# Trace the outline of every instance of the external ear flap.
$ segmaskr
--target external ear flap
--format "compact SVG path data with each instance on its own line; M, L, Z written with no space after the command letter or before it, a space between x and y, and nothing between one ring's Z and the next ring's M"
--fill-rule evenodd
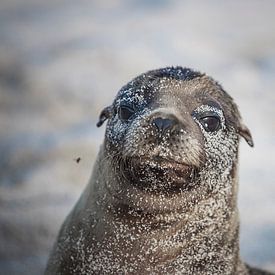
M112 107L110 106L106 107L101 111L99 118L99 120L96 125L98 127L99 127L109 118L111 117L112 109Z
M245 139L249 146L250 145L252 148L254 145L254 144L251 134L249 130L245 125L241 124L238 129L238 131L240 135L241 136Z

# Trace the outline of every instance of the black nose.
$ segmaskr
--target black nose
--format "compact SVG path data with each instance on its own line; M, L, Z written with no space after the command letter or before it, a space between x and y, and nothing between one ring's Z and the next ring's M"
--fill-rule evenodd
M152 125L158 129L158 131L163 133L168 131L169 129L170 131L173 126L174 126L175 122L174 120L166 118L156 117L158 118L153 119L152 124Z

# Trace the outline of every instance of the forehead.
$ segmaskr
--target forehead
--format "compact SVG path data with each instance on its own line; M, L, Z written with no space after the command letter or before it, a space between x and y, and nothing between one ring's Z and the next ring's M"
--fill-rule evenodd
M137 105L145 105L155 107L166 105L183 107L184 106L188 109L193 109L204 104L206 105L210 103L219 107L222 105L220 102L219 94L223 93L220 86L209 77L202 75L198 75L190 79L183 80L169 77L159 77L149 78L145 75L144 77L136 78L121 89L116 99L117 103L121 104L121 103Z

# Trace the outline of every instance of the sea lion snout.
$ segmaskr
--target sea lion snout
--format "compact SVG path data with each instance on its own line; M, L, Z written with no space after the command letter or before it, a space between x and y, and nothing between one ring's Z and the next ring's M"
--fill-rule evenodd
M152 161L159 159L164 159L171 162L184 163L191 166L199 166L202 160L203 155L203 136L198 126L190 114L183 115L175 108L166 108L162 107L151 110L148 113L136 118L128 128L124 144L120 151L123 154L128 157L133 157L138 159L145 158Z

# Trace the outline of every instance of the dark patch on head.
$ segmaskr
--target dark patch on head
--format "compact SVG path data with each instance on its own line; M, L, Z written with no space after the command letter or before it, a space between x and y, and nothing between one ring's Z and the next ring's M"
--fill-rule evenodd
M195 78L203 76L200 72L194 71L188 68L184 68L179 66L175 67L168 67L150 71L147 73L148 77L159 78L168 78L178 80L183 80L183 81L187 80L191 80Z
M157 92L162 85L160 83L162 79L170 80L183 81L187 81L192 80L196 78L204 76L204 75L197 71L195 71L189 68L185 68L178 66L176 67L167 67L149 71L138 76L128 83L121 88L116 97L114 101L114 105L116 105L119 98L119 103L123 100L127 100L135 94L141 95L144 99L143 101L135 102L138 99L132 98L131 102L137 105L142 106L147 102L147 106L158 96Z

